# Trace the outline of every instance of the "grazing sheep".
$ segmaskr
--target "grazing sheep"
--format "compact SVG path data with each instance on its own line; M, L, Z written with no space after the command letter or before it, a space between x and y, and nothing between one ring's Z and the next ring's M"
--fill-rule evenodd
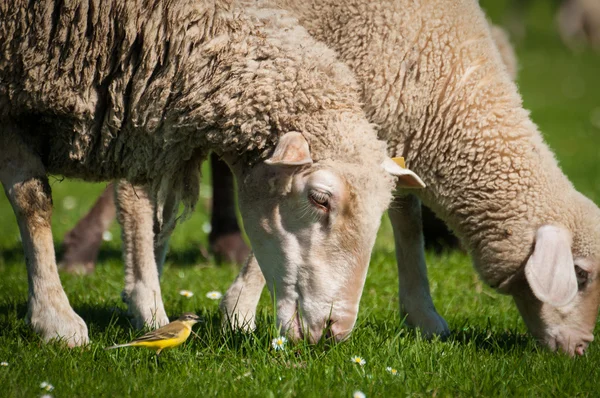
M482 11L475 0L458 0L451 3L440 0L410 1L322 0L318 1L278 0L279 6L294 10L310 33L333 48L355 73L361 87L367 116L380 126L379 136L388 142L389 153L406 156L410 167L422 176L429 189L418 192L418 197L448 223L471 254L475 268L485 282L502 293L512 295L531 333L551 349L582 355L592 339L600 298L600 211L595 204L575 190L564 174L530 118L493 42ZM419 198L410 194L397 197L389 212L395 236L400 283L400 302L408 324L419 327L427 334L448 334L450 329L437 313L431 299L422 247ZM262 281L253 269L244 269L224 299L223 308L230 317L252 326L256 296Z
M210 249L217 259L239 264L243 264L249 254L249 250L242 237L235 212L235 206L233 177L227 165L212 153L211 158L211 179L213 186L211 225L211 231L209 237ZM109 185L88 213L65 235L63 244L64 254L59 266L67 272L88 274L93 272L102 240L102 235L116 217L113 196L113 186ZM445 247L458 247L458 240L448 229L428 208L423 208L423 229L426 245L439 251ZM517 59L507 33L500 27L491 24L492 36L510 75L513 80L517 78Z
M352 325L373 242L382 214L390 201L394 174L411 186L423 185L417 176L392 162L361 109L355 83L346 66L337 62L332 51L317 43L284 12L259 8L238 9L235 3L227 0L203 1L24 1L0 1L0 179L14 210L21 233L29 276L28 321L45 340L62 338L71 346L88 342L86 324L70 307L57 273L50 224L52 204L48 173L97 181L119 179L117 197L118 217L122 226L126 269L124 296L137 326L167 324L158 278L179 202L192 210L199 194L199 165L211 149L228 162L238 180L241 209L254 252L279 301L278 319L285 327L299 310L313 314L310 327L319 328L330 319L342 325ZM314 268L340 274L337 286L319 284ZM355 293L340 292L342 284L356 283ZM344 297L346 302L331 304L331 297Z

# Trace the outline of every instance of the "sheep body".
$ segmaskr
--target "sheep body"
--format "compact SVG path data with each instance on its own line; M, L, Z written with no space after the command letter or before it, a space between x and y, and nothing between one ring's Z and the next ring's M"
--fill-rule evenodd
M540 217L563 218L556 209L568 208L561 193L573 191L572 185L560 171L556 162L528 115L487 29L472 21L485 21L483 13L469 1L459 1L449 6L433 0L413 4L401 1L368 2L356 0L343 4L337 1L315 3L299 20L314 36L332 46L354 71L362 88L365 109L370 119L379 126L379 136L388 142L389 153L406 157L408 166L424 175L428 186L419 196L441 216L462 239L474 256L477 270L490 285L497 286L514 273L530 250L533 235L524 232L532 222L541 223ZM374 41L385 43L383 50L371 45Z
M244 215L251 240L270 255L262 254L261 267L268 263L274 274L287 272L288 280L304 274L295 267L322 267L323 263L343 269L366 267L380 217L391 198L392 173L413 176L391 163L360 105L356 83L347 66L337 61L334 52L315 41L284 11L258 7L241 8L235 1L148 1L96 0L71 2L49 1L0 1L0 177L14 209L21 230L30 278L28 319L45 340L63 336L71 346L87 342L86 324L71 310L58 278L50 229L51 195L46 176L47 172L94 181L120 179L118 197L126 263L124 299L128 301L136 325L159 326L168 322L162 302L158 277L180 201L191 211L198 198L200 163L211 150L227 160L239 181L240 204L251 203ZM292 213L296 210L288 202L310 206L306 193L296 188L329 189L330 200L346 210L339 220L355 227L355 233L341 237L332 213L327 219L330 228L320 228L326 218ZM321 238L319 254L308 260L290 257L287 251L313 247L315 235ZM354 248L353 253L328 260L327 243L334 249L346 245ZM301 235L298 223L319 233ZM370 197L369 207L358 202L367 191ZM303 287L289 282L292 290ZM265 244L278 236L277 244ZM277 288L278 298L287 292Z
M126 178L133 183L154 181L157 190L163 181L180 181L180 170L195 169L211 148L220 153L243 153L249 165L266 157L283 130L302 130L311 140L311 146L322 160L347 149L351 160L360 158L354 148L320 146L323 118L312 123L309 117L295 116L296 112L325 114L321 109L360 114L352 75L343 65L336 63L334 54L324 46L304 47L301 42L308 40L306 33L281 11L257 10L236 11L231 1L182 1L170 4L139 1L41 2L16 4L0 3L0 16L5 23L0 31L0 77L0 118L25 123L32 134L28 139L45 160L48 172L91 180ZM198 188L196 173L186 172L188 179L180 184L187 192L187 205L193 205ZM376 147L362 130L356 136L359 146ZM313 67L321 73L310 74ZM303 95L290 95L296 90Z
M379 125L379 136L387 141L390 155L405 157L410 168L422 175L428 188L419 194L420 199L449 224L472 256L475 268L485 282L505 293L512 294L528 326L533 334L553 349L560 348L570 353L582 353L591 339L599 301L597 274L600 251L600 212L596 205L575 190L560 168L537 128L531 121L492 37L483 12L474 0L447 2L441 0L405 1L326 0L320 1L274 0L277 5L294 11L311 34L333 48L355 73L361 87L364 108L371 121ZM435 311L429 295L419 226L414 217L421 216L409 199L400 198L390 213L395 230L399 271L407 271L407 281L400 280L402 305L408 313L408 321L423 328L425 333L448 333L448 327ZM231 289L232 295L238 292L241 278ZM232 314L226 296L224 308Z

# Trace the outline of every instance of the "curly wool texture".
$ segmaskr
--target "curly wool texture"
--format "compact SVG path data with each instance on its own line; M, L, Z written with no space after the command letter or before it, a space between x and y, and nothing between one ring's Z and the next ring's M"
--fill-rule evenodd
M379 125L379 137L387 141L390 155L405 157L409 167L420 175L428 187L418 196L448 223L472 254L476 269L488 284L497 287L508 281L521 268L531 252L536 229L545 224L561 224L573 232L573 254L584 256L600 252L600 212L594 204L575 190L563 173L529 116L499 54L482 11L475 0L444 1L440 0L407 1L325 0L305 2L297 0L274 0L277 5L294 11L310 33L333 48L354 72L361 87L366 112L371 121Z
M366 121L358 96L356 83L347 67L336 60L333 51L315 41L285 12L261 8L241 7L233 1L152 0L24 1L0 1L0 119L20 126L24 139L42 158L48 172L91 180L125 178L134 183L151 184L160 199L167 192L175 190L190 209L197 201L199 166L210 150L223 154L238 154L237 160L250 166L268 156L281 135L289 131L300 131L309 142L313 160L341 159L351 164L380 164L385 156L385 145L377 139L372 126Z

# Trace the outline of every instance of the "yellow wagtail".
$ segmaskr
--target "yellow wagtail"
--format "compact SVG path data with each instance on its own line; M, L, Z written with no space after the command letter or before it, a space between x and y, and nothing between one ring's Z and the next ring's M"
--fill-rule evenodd
M194 313L184 313L176 320L160 328L150 332L128 343L124 344L115 345L105 348L105 350L130 346L141 346L154 350L158 356L162 350L177 347L187 340L192 331L192 326L202 319Z

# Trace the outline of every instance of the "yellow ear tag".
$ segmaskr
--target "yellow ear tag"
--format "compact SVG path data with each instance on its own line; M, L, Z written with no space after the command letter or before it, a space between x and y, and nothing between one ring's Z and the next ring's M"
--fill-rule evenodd
M396 163L396 164L402 168L406 169L405 161L404 157L395 157L391 159Z

